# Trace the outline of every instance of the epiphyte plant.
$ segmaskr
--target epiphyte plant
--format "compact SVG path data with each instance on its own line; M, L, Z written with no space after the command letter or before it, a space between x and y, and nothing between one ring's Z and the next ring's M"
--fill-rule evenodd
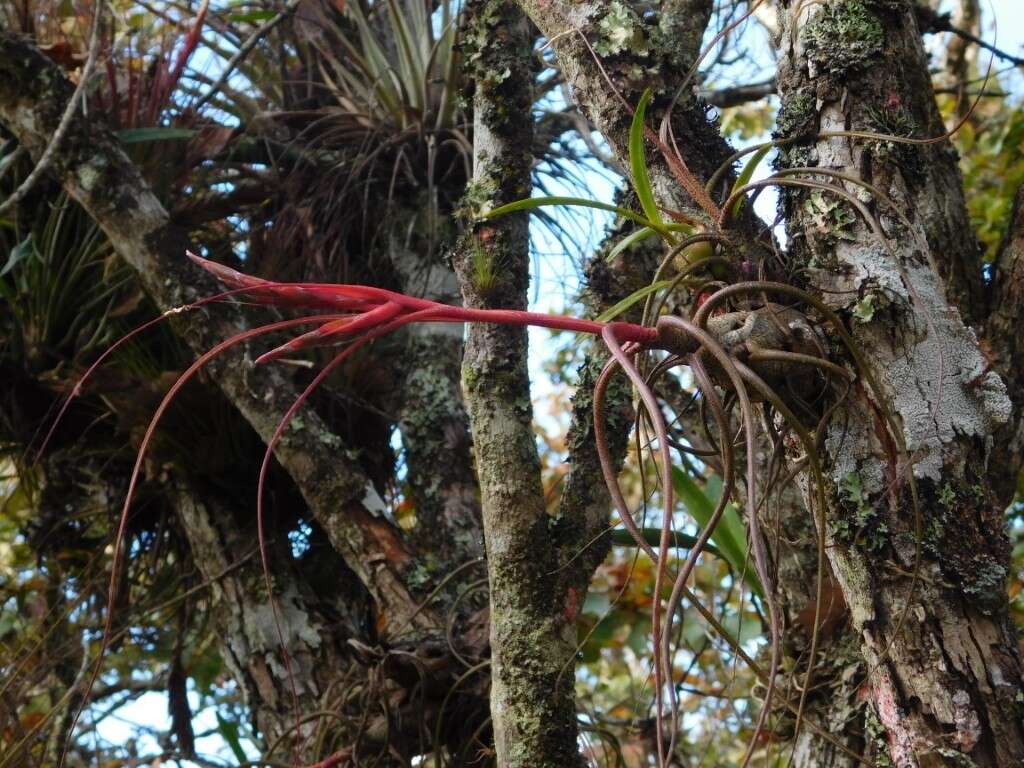
M189 253L190 258L230 287L227 293L206 299L191 307L236 295L256 303L317 312L250 329L218 344L187 369L164 396L140 446L115 543L103 647L109 638L128 510L145 454L158 420L179 390L202 366L231 347L273 331L313 327L256 359L259 365L312 348L344 344L288 410L268 444L261 472L257 509L261 555L268 574L263 528L262 488L272 452L291 419L318 384L366 344L411 323L489 323L550 328L600 337L612 356L595 384L594 432L605 481L622 522L639 546L656 564L655 595L668 597L653 602L653 687L659 724L668 698L672 727L657 729L659 764L665 765L678 728L678 706L670 680L674 618L684 597L718 630L761 680L767 690L754 732L756 737L770 716L780 663L780 622L766 540L760 522L768 495L795 478L782 475L773 457L766 474L757 463L759 441L768 440L773 452L802 451L793 463L812 478L809 508L817 518L819 563L823 563L826 495L818 454L826 422L857 375L862 377L884 417L884 426L902 461L906 450L881 391L840 319L824 303L786 281L758 279L768 269L744 255L771 244L751 241L731 223L745 205L746 195L773 186L803 188L837 196L859 213L884 244L888 239L876 217L837 181L857 185L899 214L883 194L860 179L822 169L792 168L752 183L752 172L773 144L762 144L721 203L714 198L725 168L702 187L645 121L649 92L636 107L629 142L632 177L643 213L580 199L532 198L488 212L489 219L552 204L576 204L615 210L639 226L614 252L618 256L640 239L658 235L668 249L650 285L596 320L501 309L475 309L447 305L370 286L274 282L249 276ZM745 579L766 610L770 644L770 665L763 671L686 586L700 555L706 551L734 498L742 500L752 572ZM656 547L643 534L619 487L616 466L608 448L604 412L608 384L619 369L630 379L638 396L637 434L651 427L662 492L662 526ZM672 449L706 463L722 475L723 490L710 516L703 521L683 564L672 575L669 565L675 493L680 481L671 456ZM658 397L659 386L674 386L673 369L688 366L696 392L689 405L700 411L705 444L698 448L681 438L666 422ZM688 217L659 208L647 177L643 147L645 137L654 140L676 177L703 210L700 217ZM813 672L823 581L820 569L806 681ZM614 317L643 298L645 304L641 323L618 322ZM737 574L747 570L746 551L719 547ZM799 729L808 685L802 684L797 700L786 699L781 706L795 713ZM838 340L852 365L850 369L829 359L832 340ZM906 473L917 525L920 530L913 473ZM752 739L744 763L749 762L755 743Z

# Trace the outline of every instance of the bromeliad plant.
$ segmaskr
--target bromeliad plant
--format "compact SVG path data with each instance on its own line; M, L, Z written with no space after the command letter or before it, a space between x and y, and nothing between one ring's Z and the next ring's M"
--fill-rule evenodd
M205 364L234 346L276 331L310 328L257 358L259 365L312 348L342 345L283 416L267 446L259 479L257 513L263 569L269 574L263 528L263 488L271 456L291 418L328 375L369 342L413 323L490 323L551 328L599 337L611 354L593 391L594 433L605 482L621 520L635 543L656 565L653 635L654 692L659 725L668 703L671 715L669 735L657 727L658 765L666 765L678 728L678 704L671 680L674 618L685 597L765 684L765 697L743 765L748 763L772 709L780 663L781 622L762 519L766 499L804 471L809 477L808 507L816 519L819 571L808 664L793 700L787 696L779 706L845 752L845 747L802 718L813 669L823 606L826 488L819 453L828 420L859 376L877 405L897 463L907 461L903 436L878 383L840 318L820 300L788 282L758 279L740 253L770 249L770 243L748 241L731 223L748 198L770 185L833 194L858 213L885 247L890 242L878 219L838 181L861 187L904 219L884 194L858 178L825 169L791 167L757 183L750 180L754 169L772 145L762 145L722 201L717 188L728 166L700 186L663 138L644 124L649 92L636 107L629 143L631 172L643 213L578 199L539 198L522 201L488 212L490 218L559 203L612 209L640 225L613 253L618 256L642 238L661 237L668 249L650 285L594 320L502 309L488 310L453 306L364 285L277 282L253 277L190 253L189 258L223 282L229 291L164 315L234 296L265 305L308 313L241 332L207 351L177 379L158 407L141 443L115 542L103 650L109 638L129 506L155 426L177 393ZM656 543L637 522L619 485L617 467L608 445L605 409L609 382L620 370L631 380L638 397L637 435L649 427L659 472L664 515ZM738 575L753 565L745 580L765 608L771 660L764 670L686 586L699 557L712 545ZM649 181L643 147L645 138L653 140L682 186L702 208L701 216L688 218L658 207ZM669 376L680 366L688 368L697 391L679 415L697 411L703 445L681 438L665 419L657 392L679 384ZM669 549L679 539L672 530L676 492L695 515L699 529L680 568L670 573ZM694 458L722 474L723 488L715 504L709 505L688 475L674 466L673 449L691 466ZM729 521L734 498L745 508L746 547ZM910 489L918 541L922 530L913 473L901 473ZM621 322L616 316L643 299L645 305L641 323ZM757 460L761 440L770 443L772 457L766 473ZM849 366L833 362L830 339L843 349ZM784 472L781 460L789 445L796 469ZM133 333L102 356L87 375ZM941 140L886 138L913 143Z

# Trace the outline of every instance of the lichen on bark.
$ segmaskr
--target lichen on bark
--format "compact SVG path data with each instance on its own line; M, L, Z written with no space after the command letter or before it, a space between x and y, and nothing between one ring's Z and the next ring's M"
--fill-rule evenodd
M804 190L782 196L793 239L789 257L808 267L809 288L853 321L850 328L884 390L880 403L857 390L833 420L825 446L832 483L828 555L847 602L869 676L865 690L878 724L892 764L900 768L946 765L1010 766L1024 761L1024 730L1014 701L1022 687L1021 666L1002 591L1006 547L984 460L992 436L1011 413L1004 385L991 373L968 321L979 314L979 266L954 155L942 144L902 149L887 140L841 134L848 130L940 135L944 130L932 97L922 45L910 3L830 0L824 3L788 2L778 80L787 130L797 137L801 160L864 178L896 203L902 216L851 183L846 191L863 197L886 230L884 243L861 221L844 225L840 236L823 237L815 230L829 226ZM941 524L948 499L958 499L960 535L948 534ZM907 452L900 455L887 431L885 411L896 417ZM919 538L907 476L917 478L923 529ZM824 136L808 137L810 124ZM815 115L807 114L812 93ZM911 576L920 557L920 574Z
M472 427L476 469L480 487L490 589L491 659L491 709L497 762L500 766L559 768L580 764L573 693L573 666L576 636L575 611L566 607L569 597L561 585L556 548L552 544L540 475L540 465L533 430L524 329L474 324L469 328L463 364L463 384ZM474 175L463 206L469 216L529 196L532 165L531 29L519 8L508 0L478 0L470 4L466 39L476 85L474 100ZM453 256L466 307L525 308L529 278L528 231L525 213L474 223ZM482 293L476 267L482 252L499 271L494 282Z

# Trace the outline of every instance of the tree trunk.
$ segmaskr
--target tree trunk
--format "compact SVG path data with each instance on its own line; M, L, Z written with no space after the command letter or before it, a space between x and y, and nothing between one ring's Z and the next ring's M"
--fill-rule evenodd
M575 720L573 663L575 650L577 605L566 592L551 531L558 522L547 516L532 420L525 329L481 324L469 327L463 366L463 381L471 423L481 496L490 590L491 710L497 764L508 768L562 768L580 763ZM529 196L532 161L532 110L531 59L532 37L527 19L510 0L483 0L470 5L469 33L476 86L474 101L474 174L466 200L470 215L477 216L491 208ZM525 309L529 277L528 220L523 213L480 224L467 233L454 259L466 307Z
M902 217L875 194L844 181L846 190L866 200L887 229L884 243L866 225L841 212L849 204L826 192L784 191L784 204L792 237L791 268L806 267L811 289L852 319L854 337L883 389L883 402L857 386L830 424L825 456L832 485L828 522L828 556L850 610L869 675L860 689L882 729L866 730L864 740L884 739L892 762L900 768L943 765L1016 766L1024 760L1024 726L1021 719L1022 674L1016 639L1008 618L1005 591L1008 548L992 477L1014 471L988 465L993 433L1010 418L1011 405L1002 382L988 368L974 335L961 318L978 319L984 313L978 252L965 211L955 155L946 143L911 145L841 133L849 130L930 137L944 132L931 92L924 52L910 2L833 1L826 3L786 3L778 81L782 102L781 135L807 138L783 151L784 166L814 165L863 178L893 200ZM901 456L886 430L886 411L900 424L908 453ZM908 474L916 479L920 521L916 520ZM920 574L912 575L920 554Z

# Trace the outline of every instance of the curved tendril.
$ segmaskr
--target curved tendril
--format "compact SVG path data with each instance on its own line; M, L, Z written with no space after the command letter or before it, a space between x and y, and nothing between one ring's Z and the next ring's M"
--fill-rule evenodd
M706 187L709 194L714 194L714 190L724 175L732 169L733 164L743 157L757 152L767 147L782 147L799 141L795 136L790 138L776 139L759 143L737 150L718 166L707 182Z
M907 290L913 301L924 316L925 322L932 337L938 338L938 331L931 311L926 305L906 272L879 222L861 201L842 187L806 179L794 179L784 178L786 172L780 172L767 179L751 183L736 191L729 197L730 202L739 194L755 188L755 196L764 188L775 185L818 189L841 197L855 208L886 250L901 273ZM792 171L836 177L858 185L877 195L887 204L924 252L928 250L927 244L902 211L886 196L875 187L848 174L827 169L800 168ZM940 344L938 351L936 382L936 393L931 406L931 419L935 421L941 399L945 367L945 353ZM727 204L719 223L723 226L730 208Z
M923 522L919 493L903 431L891 409L885 406L886 400L884 391L856 342L836 313L818 298L803 290L787 284L768 281L754 281L725 287L709 297L694 316L693 321L703 327L714 308L731 296L762 292L779 294L803 301L819 312L839 336L844 346L854 361L856 370L863 376L876 403L890 436L907 468L906 474L908 488L910 492L915 534L915 558L905 607L901 613L891 637L879 655L875 666L867 672L869 676L888 658L892 646L910 612L919 580L922 560Z
M807 694L810 688L820 631L821 620L820 616L824 595L826 551L826 511L825 482L814 438L780 397L761 377L740 361L736 361L736 366L744 380L752 385L771 404L798 436L806 451L814 481L816 501L820 517L817 521L817 560L815 609L812 628L808 665L801 690L795 729L798 734L802 723Z
M747 359L752 362L765 361L778 361L819 368L821 370L852 382L856 376L846 369L825 359L802 353L765 349L750 352Z
M843 180L865 189L885 204L912 237L922 253L928 252L929 247L924 237L892 199L875 186L851 174L831 169L820 169L812 167L797 167L778 171L774 178L798 174L824 175ZM861 216L879 239L903 276L908 292L924 316L929 333L934 337L938 337L938 333L931 310L927 307L913 283L906 274L895 251L877 219L871 215L861 201L844 190L840 194L839 187L828 186L827 190L839 194L856 207ZM931 420L936 421L939 404L941 400L945 366L945 353L940 345L938 352L936 382L936 394L931 407Z
M681 602L683 588L711 536L714 532L729 502L732 492L735 475L731 440L723 439L721 456L723 471L723 487L717 504L710 518L697 537L683 566L676 575L671 594L666 607L666 623L663 631L662 644L665 650L667 668L671 670L671 656L669 651L673 618ZM712 412L721 434L728 435L730 428L721 403L698 352L689 356L688 363ZM678 706L672 711L672 728L668 754L673 753L678 727Z
M789 186L815 189L833 193L841 197L855 207L876 236L885 241L886 237L877 222L860 200L843 188L817 181L806 179L796 179L775 175L764 179L750 182L733 191L728 198L718 221L718 226L723 229L727 223L733 203L747 192L753 190L759 190L773 186Z
M608 448L605 418L605 396L612 376L619 367L618 361L613 356L605 365L595 383L593 398L595 444L607 488L621 520L623 524L636 541L638 547L656 563L657 556L652 546L646 541L625 500L618 482L618 475Z
M663 730L661 726L663 707L664 671L661 667L662 657L660 646L661 605L660 588L664 578L670 540L672 511L674 507L674 492L671 474L671 448L668 442L667 428L655 395L633 363L632 357L623 350L619 343L613 326L607 326L602 333L602 340L634 385L651 420L658 440L661 457L661 474L663 501L663 513L662 534L659 546L655 578L652 625L654 642L657 725L657 737L659 765L664 765L665 759ZM675 697L674 688L670 688L671 696Z
M230 290L204 298L189 304L167 310L125 334L110 346L92 363L78 380L64 400L61 408L37 451L32 465L36 466L43 456L48 445L72 401L80 395L83 387L93 374L111 355L128 342L145 331L171 317L235 295L252 291L252 288L245 287Z
M659 319L659 326L666 325L689 334L697 340L708 353L712 355L723 369L739 402L745 435L747 484L746 499L750 544L754 557L755 570L764 588L764 600L768 608L771 637L771 659L768 677L765 705L759 714L754 733L742 763L742 768L746 768L752 756L758 735L763 728L771 703L780 657L780 643L781 625L771 580L767 565L767 556L757 516L757 495L755 457L753 408L744 383L730 356L711 335L698 324L679 317L668 315Z
M180 389L207 363L229 349L255 337L287 328L320 323L346 316L336 314L297 318L275 322L239 333L220 343L201 356L184 372L177 379L162 399L150 421L136 456L113 545L112 563L103 633L96 660L83 696L72 719L59 764L63 765L72 742L74 730L88 702L90 692L94 686L102 668L103 658L109 646L112 627L118 580L123 557L122 550L126 534L130 507L146 452L161 418Z
M282 658L288 680L296 717L295 728L295 756L297 760L300 749L299 740L303 738L301 730L301 711L296 682L288 649L281 622L278 604L274 596L265 531L264 494L267 473L273 452L283 433L295 414L308 398L311 393L343 362L356 350L365 344L366 339L359 339L333 358L314 378L294 401L279 422L267 446L258 476L257 497L257 538L262 569L273 621L281 649Z
M655 283L665 279L665 274L673 264L675 257L686 248L703 242L714 243L728 243L727 237L717 232L701 232L686 238L670 250L659 264L650 283ZM677 274L672 285L664 292L665 296L670 295L679 282L700 268L717 264L729 267L735 266L727 259L719 256L712 256L699 259L689 264ZM642 315L641 325L650 325L657 316L651 312L654 299L653 293L646 298Z

